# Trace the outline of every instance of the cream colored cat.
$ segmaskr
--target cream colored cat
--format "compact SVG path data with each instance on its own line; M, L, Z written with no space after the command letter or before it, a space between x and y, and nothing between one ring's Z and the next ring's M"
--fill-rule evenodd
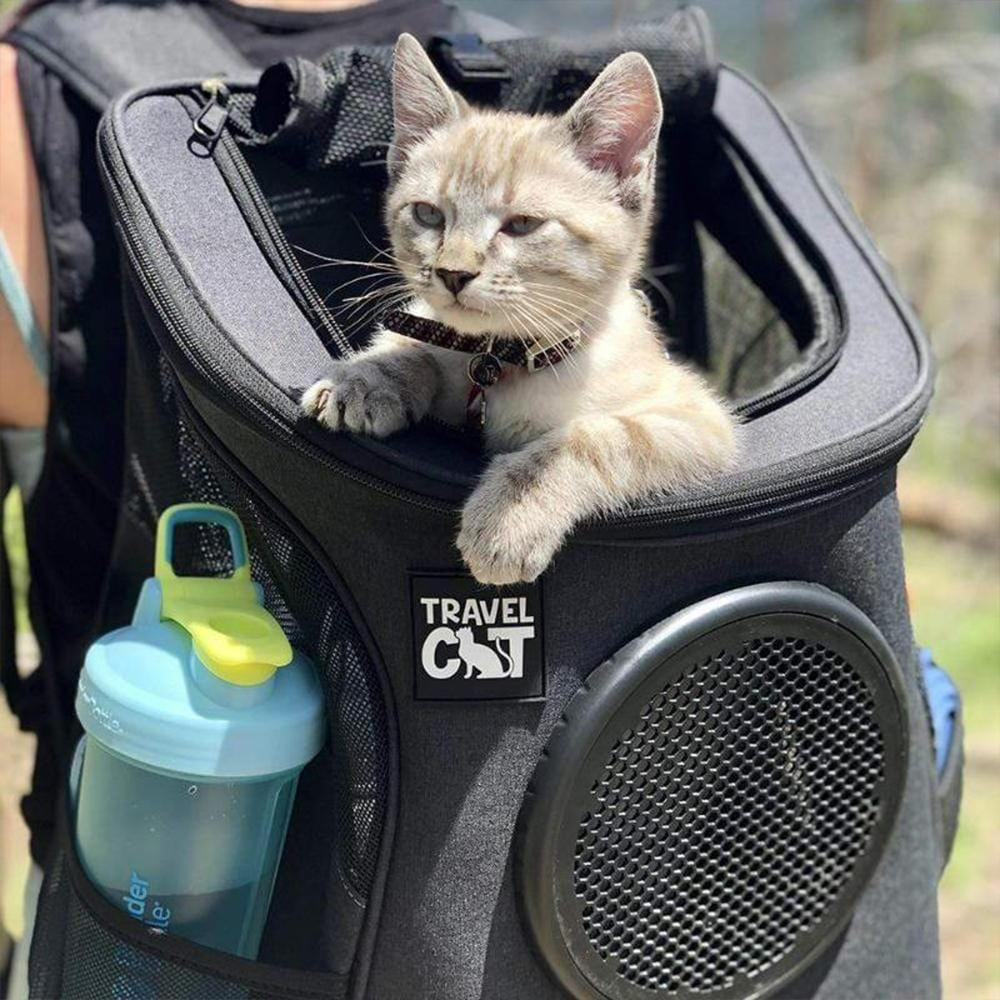
M389 155L390 184L385 214L396 263L414 293L407 310L468 334L489 334L549 346L579 331L581 344L560 363L534 372L509 365L489 394L484 438L494 456L464 508L457 546L476 579L493 585L532 580L544 570L576 522L651 495L700 484L732 463L735 449L735 421L698 375L668 359L641 297L632 287L645 253L652 209L657 141L662 114L657 82L646 59L630 52L614 60L570 110L559 118L472 109L447 87L415 38L403 34L396 45L394 71L395 140ZM330 428L383 437L430 413L452 423L463 423L469 394L468 356L383 330L365 351L338 363L302 396L304 411Z

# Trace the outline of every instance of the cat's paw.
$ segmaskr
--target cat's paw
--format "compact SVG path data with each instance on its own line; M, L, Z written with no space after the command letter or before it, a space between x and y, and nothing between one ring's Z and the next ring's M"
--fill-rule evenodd
M501 585L533 581L546 569L565 538L569 526L553 515L542 490L524 486L523 470L518 470L516 456L500 456L464 506L457 545L464 561L476 580L483 584Z
M333 430L348 430L377 437L385 437L405 428L411 423L411 416L398 384L381 370L378 365L366 360L336 362L326 377L318 381L305 391L301 399L301 406L304 414Z

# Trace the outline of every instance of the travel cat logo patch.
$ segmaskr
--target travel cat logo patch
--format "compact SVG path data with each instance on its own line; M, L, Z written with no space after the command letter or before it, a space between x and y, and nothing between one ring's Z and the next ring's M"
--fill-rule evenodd
M537 583L496 589L482 586L468 576L416 575L410 577L414 640L415 697L420 700L529 699L544 697L544 670L540 588Z

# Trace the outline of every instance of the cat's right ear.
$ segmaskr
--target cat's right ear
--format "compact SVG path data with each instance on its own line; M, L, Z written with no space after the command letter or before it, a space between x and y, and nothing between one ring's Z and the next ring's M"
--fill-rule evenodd
M393 79L394 138L389 150L388 165L390 177L397 177L412 147L421 141L433 130L459 118L467 106L462 98L449 88L416 38L405 32L399 38L394 49Z

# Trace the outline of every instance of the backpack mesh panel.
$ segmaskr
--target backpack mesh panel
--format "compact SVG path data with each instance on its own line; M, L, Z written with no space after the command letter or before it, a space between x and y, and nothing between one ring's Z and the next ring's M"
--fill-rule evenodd
M127 936L105 923L76 891L64 845L48 870L39 902L29 968L31 997L40 1000L93 1000L98 997L119 1000L257 1000L303 1000L316 997L316 992L247 981L246 963L231 972L222 972L230 960L220 954L218 975L157 950L155 933L137 923ZM325 978L323 995L335 1000L345 994L341 983L336 977Z
M639 24L626 27L621 32L571 47L545 38L523 38L494 42L489 46L507 62L511 79L498 87L494 102L511 111L560 113L566 110L616 55L633 49L642 52L649 60L659 80L664 106L664 120L667 126L702 116L710 108L715 88L715 66L708 62L704 41L690 18L678 17L665 24ZM321 107L309 109L328 125L296 138L299 154L311 170L385 155L393 130L391 74L392 50L388 45L334 48L319 64L328 76ZM281 128L267 136L254 126L253 93L235 93L230 100L231 122L247 145L263 145L273 140ZM274 81L284 87L283 79Z
M366 898L374 878L388 781L388 750L384 707L374 679L371 661L347 613L316 561L275 521L245 486L220 462L203 449L182 417L177 420L182 471L192 500L225 505L235 509L244 523L250 544L252 575L264 588L266 603L295 645L305 650L318 668L327 700L328 736L333 752L334 799L338 813L336 843L341 854L341 869L354 892ZM205 532L204 566L224 565L228 559L227 541Z
M385 711L375 669L346 609L317 561L223 462L205 449L180 409L176 379L165 357L136 337L132 350L130 381L130 446L123 500L133 531L139 524L152 539L158 514L172 502L207 502L233 508L247 531L253 579L262 585L267 607L283 627L293 645L303 650L316 666L327 700L329 748L333 757L329 781L337 786L331 796L337 814L329 831L317 831L317 837L328 836L336 855L329 868L339 871L354 894L364 900L370 892L375 873L386 806L389 772L389 749ZM178 568L187 574L216 575L227 572L231 564L226 537L208 529L192 532L178 558Z

